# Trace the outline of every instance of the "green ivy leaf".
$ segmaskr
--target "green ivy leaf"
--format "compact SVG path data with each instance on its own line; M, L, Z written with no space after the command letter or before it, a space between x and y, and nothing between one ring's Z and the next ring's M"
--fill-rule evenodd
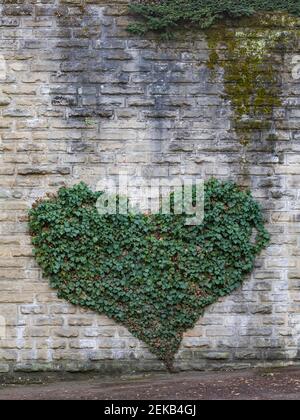
M183 333L194 326L206 307L240 286L245 276L253 269L255 257L268 245L269 236L265 228L260 206L255 202L250 193L241 191L235 184L211 179L205 183L205 214L203 224L196 226L185 226L186 215L104 215L100 216L94 206L101 193L94 193L83 183L67 188L60 189L57 196L40 201L34 205L29 214L29 223L34 249L34 254L46 277L50 278L50 286L58 290L58 297L65 299L73 304L82 306L107 315L127 327L132 334L146 343L151 351L170 368L181 342ZM253 232L257 233L253 244Z

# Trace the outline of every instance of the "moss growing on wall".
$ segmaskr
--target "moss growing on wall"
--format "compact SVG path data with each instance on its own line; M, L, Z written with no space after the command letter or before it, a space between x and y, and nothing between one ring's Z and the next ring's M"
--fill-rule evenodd
M150 31L159 33L165 37L176 37L177 29L192 28L206 29L209 46L211 50L207 64L213 77L218 67L223 67L226 98L230 100L234 113L233 127L236 131L240 140L241 144L247 144L251 139L251 130L258 130L265 132L272 128L273 113L275 107L281 106L281 77L279 69L283 61L283 54L288 45L296 39L299 34L300 20L300 2L296 0L225 0L221 1L199 0L138 0L129 6L129 10L139 19L128 27L129 31L140 34L144 34ZM269 132L269 139L277 138L273 133Z
M281 106L281 78L280 67L283 61L283 55L290 45L295 42L298 32L295 28L300 20L284 14L268 15L263 14L252 18L243 19L239 22L239 26L233 26L232 22L219 24L207 31L208 44L211 51L207 65L211 69L213 78L218 67L223 68L224 76L225 96L229 99L234 113L233 120L233 127L236 131L241 143L246 144L251 141L251 134L254 129L263 132L267 132L272 128L273 114L275 108Z

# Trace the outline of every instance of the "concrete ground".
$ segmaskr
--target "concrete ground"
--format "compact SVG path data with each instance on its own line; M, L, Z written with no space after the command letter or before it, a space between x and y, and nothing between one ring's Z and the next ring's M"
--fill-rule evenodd
M27 377L28 384L0 384L0 400L68 400L72 399L81 400L116 400L120 399L129 400L165 400L178 400L182 399L203 400L239 400L243 399L254 400L300 400L300 368L263 369L259 369L228 372L200 372L169 374L158 374L108 379L104 379L96 376L79 376L72 380L43 378L39 381L35 375L34 383Z

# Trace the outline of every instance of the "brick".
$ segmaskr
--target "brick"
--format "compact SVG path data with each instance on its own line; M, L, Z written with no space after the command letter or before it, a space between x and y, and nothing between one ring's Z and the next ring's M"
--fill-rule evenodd
M121 169L126 169L131 176L141 176L145 178L190 175L231 179L251 189L263 207L271 237L270 247L256 260L255 269L241 288L208 308L194 328L186 332L177 358L178 366L238 367L267 361L296 361L299 344L300 296L299 187L300 183L299 158L299 124L300 88L291 76L290 51L280 69L282 80L282 106L275 108L271 120L278 140L265 141L269 133L252 130L250 143L244 147L239 141L232 116L232 104L224 98L224 78L220 68L214 80L205 65L210 52L204 33L199 33L192 42L188 39L160 43L152 38L132 37L126 30L128 0L104 1L87 1L84 13L81 0L61 0L59 6L53 1L48 2L4 1L0 21L1 52L0 61L0 315L6 318L8 337L0 342L0 370L3 374L15 369L37 370L46 367L56 369L58 364L69 370L122 364L131 359L138 359L151 368L157 367L157 361L144 344L133 338L129 331L105 316L75 307L57 297L56 291L51 290L33 258L27 223L27 211L33 201L47 192L56 192L59 187L85 181L93 188L102 177L118 175Z

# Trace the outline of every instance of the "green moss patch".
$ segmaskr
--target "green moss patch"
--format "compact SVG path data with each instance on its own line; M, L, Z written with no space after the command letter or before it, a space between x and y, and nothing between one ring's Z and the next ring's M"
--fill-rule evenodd
M133 33L144 34L150 31L158 33L162 36L170 38L183 33L177 30L196 28L205 29L210 49L210 55L207 64L212 76L216 75L217 68L222 67L224 72L225 95L230 102L234 111L233 120L233 126L242 145L247 145L252 139L254 130L265 133L265 137L274 138L274 133L270 133L273 123L273 113L275 108L281 106L281 69L284 52L296 41L300 34L300 4L299 0L173 0L141 0L130 5L129 9L137 17L137 21L130 25L128 29Z

